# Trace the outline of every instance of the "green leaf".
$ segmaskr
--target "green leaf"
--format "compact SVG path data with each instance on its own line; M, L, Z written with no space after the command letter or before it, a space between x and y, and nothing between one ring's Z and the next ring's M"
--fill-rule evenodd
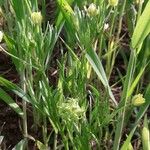
M133 92L140 80L145 70L145 66L144 68L142 68L138 74L137 75L137 76L131 85L127 94L127 97L130 97L131 96Z
M47 148L44 144L39 141L36 141L36 144L39 150L47 150Z
M70 5L70 3L71 5L73 1L71 0L66 1L68 0L57 0L58 5L62 13L66 20L67 21L71 23L73 15L74 15L74 12ZM60 20L63 20L61 13L60 13L58 17L57 23L57 27L60 23Z
M0 144L1 146L4 138L4 136L0 136Z
M143 150L150 150L150 134L148 122L147 115L145 115L144 120L143 126L144 124L142 131L142 142Z
M25 150L24 145L25 147L26 141L26 139L24 139L20 141L12 150Z
M0 76L0 86L6 87L8 89L12 91L17 95L24 100L28 102L30 102L27 94L25 93L24 92L22 89L15 84L11 82Z
M1 99L7 104L19 115L21 116L19 117L23 117L23 111L21 109L14 101L4 90L0 88L0 99Z
M123 86L123 90L120 103L119 102L119 107L124 107L124 108L120 113L118 119L117 125L115 133L115 138L113 146L113 150L119 150L120 142L122 135L123 128L125 124L125 117L126 109L128 98L128 92L130 88L133 78L133 76L135 68L135 62L136 58L135 55L135 51L132 50L130 56L129 62L127 70L126 78ZM127 114L130 115L130 114L131 113Z
M19 22L21 22L25 16L24 7L24 2L19 0L12 0L11 3L13 8L15 12L16 17ZM19 3L19 7L18 5Z
M131 43L133 48L134 48L134 49L139 47L142 43L146 37L150 32L150 0L149 0L143 12L138 21L133 34Z
M108 91L110 97L116 106L117 106L117 101L115 99L110 87L107 79L106 74L104 70L103 66L98 56L95 51L89 48L87 51L86 56L87 59L90 63L96 73L104 86Z

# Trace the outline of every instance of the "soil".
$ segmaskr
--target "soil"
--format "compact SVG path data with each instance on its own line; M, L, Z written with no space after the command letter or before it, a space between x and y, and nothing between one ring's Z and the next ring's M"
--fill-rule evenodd
M0 126L1 136L4 136L3 147L4 149L4 145L7 149L12 149L18 142L19 141L22 139L22 135L19 127L19 119L16 113L9 107L4 103L2 102L0 102Z
M4 147L4 144L7 149L12 149L13 146L17 144L17 142L21 140L22 139L22 135L19 126L19 119L17 114L9 107L2 101L0 101L0 136L4 136L3 145ZM18 81L18 77L14 67L11 62L11 61L8 56L1 52L0 53L0 75L11 81L15 82L16 84Z

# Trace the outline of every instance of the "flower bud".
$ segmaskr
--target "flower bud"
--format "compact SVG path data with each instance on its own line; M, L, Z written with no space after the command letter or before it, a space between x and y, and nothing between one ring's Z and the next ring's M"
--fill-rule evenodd
M88 15L92 17L95 16L99 13L99 9L97 9L95 4L93 3L91 3L88 8L87 11Z
M31 15L31 19L34 24L37 25L41 25L43 17L42 19L42 17L41 12L33 12Z
M135 106L139 106L145 103L145 99L144 99L142 94L137 94L139 95L135 95L132 99L132 104Z
M109 5L114 7L118 5L118 0L109 0Z
M1 42L3 38L3 34L4 35L2 31L0 31L0 42Z

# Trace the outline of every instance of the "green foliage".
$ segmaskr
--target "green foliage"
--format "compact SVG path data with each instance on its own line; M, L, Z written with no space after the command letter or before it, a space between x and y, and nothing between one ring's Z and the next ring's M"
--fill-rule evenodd
M150 88L148 76L150 69L150 59L149 46L150 38L149 34L150 30L150 13L149 9L150 5L150 1L136 4L132 1L125 1L113 4L114 7L108 5L109 1L99 0L56 0L56 10L57 16L53 26L45 20L47 5L46 0L42 1L34 0L26 0L22 1L18 0L4 1L1 0L0 3L3 10L3 16L6 23L4 31L4 36L5 48L0 45L0 49L10 56L19 76L19 83L15 84L0 76L0 99L6 103L22 118L23 132L24 138L13 149L28 149L28 140L33 140L38 148L42 150L51 149L75 149L73 150L107 149L122 150L133 149L132 145L133 143L132 138L135 132L139 132L138 127L141 123L142 119L149 107ZM32 127L37 132L42 132L42 139L35 139L30 136L27 115L28 109L28 105L30 105L34 121ZM8 93L9 90L22 100L22 110L17 103ZM132 100L137 97L142 99L143 105L137 106L132 104ZM147 147L145 140L138 138L138 143L141 139L143 148ZM148 120L145 116L144 123L144 128L148 126ZM132 124L130 118L134 116L135 120ZM124 134L128 135L124 142ZM128 42L126 47L124 42L124 41ZM55 83L52 78L56 78ZM123 131L131 131L127 133ZM118 89L121 89L118 94Z
M150 1L148 1L143 12L140 17L134 30L134 32L132 38L132 46L135 50L135 48L139 48L139 47L150 32L150 8L149 10L150 6Z
M25 150L25 149L24 145L26 141L25 140L21 140L18 144L16 144L14 148L11 150Z
M150 94L150 85L149 85L146 90L146 92L144 98L146 99L146 103L141 107L137 115L137 117L133 127L131 131L123 145L121 149L122 150L126 150L127 146L127 144L128 146L134 133L140 121L140 120L144 115L150 104L149 98Z
M0 98L14 110L20 117L23 117L23 113L19 106L15 103L13 99L2 89L0 87Z

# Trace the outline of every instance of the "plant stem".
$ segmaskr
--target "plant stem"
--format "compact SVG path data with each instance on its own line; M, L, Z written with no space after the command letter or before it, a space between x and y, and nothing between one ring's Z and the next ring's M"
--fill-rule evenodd
M44 122L43 129L43 139L45 147L48 148L48 144L47 135L47 123L46 116L44 116L43 119L43 124Z
M115 24L115 19L117 14L117 10L119 9L115 8L112 18L111 26L109 34L109 41L108 54L106 68L107 78L109 79L111 74L114 63L111 62L113 62L112 59L112 58L116 59L113 57L114 52L115 53L116 49L115 50L113 53L112 49L115 48L111 46L113 41L113 32L115 27L114 22Z
M57 135L58 137L57 133L55 133L54 138L54 143L53 150L57 150Z
M115 138L113 148L113 150L119 150L120 142L121 138L124 125L125 115L126 111L126 107L128 98L128 92L131 85L132 80L135 67L135 60L136 62L135 51L133 50L132 49L129 62L128 67L127 74L125 82L123 89L123 92L121 101L119 105L119 107L122 107L123 105L123 109L120 113L118 119L117 128L115 134Z
M124 0L123 3L122 7L119 18L118 30L116 40L117 43L119 41L119 37L121 32L122 26L123 16L126 4L126 0Z
M27 115L26 108L27 110L27 105L25 100L24 99L22 103L23 105L23 110L24 114L23 117L23 133L25 140L26 138L26 142L25 146L29 145L27 143L28 132L27 125ZM21 85L22 90L23 90L25 94L26 92L26 86L25 82L26 78L25 80L25 74L23 70L20 75Z

